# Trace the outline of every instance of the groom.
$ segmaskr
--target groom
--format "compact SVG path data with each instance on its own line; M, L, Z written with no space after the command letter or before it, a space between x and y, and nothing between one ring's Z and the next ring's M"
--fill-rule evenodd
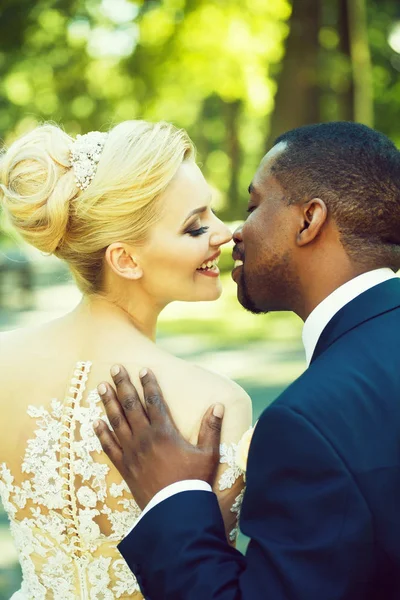
M241 529L250 539L245 557L227 544L216 496L210 492L218 459L218 447L223 409L218 403L205 414L197 447L184 441L174 426L153 373L140 374L146 400L146 414L123 366L114 369L115 392L109 384L102 400L114 426L115 437L102 421L96 430L104 450L121 473L144 512L138 523L118 547L149 600L398 600L400 596L400 281L393 275L400 267L400 153L385 136L359 124L341 122L302 127L282 135L261 163L250 186L249 215L243 226L235 232L233 257L240 262L233 272L241 305L256 313L280 310L293 310L305 321L303 338L309 368L264 411L255 429L249 453Z

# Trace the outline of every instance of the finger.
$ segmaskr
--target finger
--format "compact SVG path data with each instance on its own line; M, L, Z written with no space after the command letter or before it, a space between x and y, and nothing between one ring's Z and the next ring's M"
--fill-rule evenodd
M154 374L150 369L143 369L140 374L141 384L142 382L144 396L148 417L151 424L157 424L166 427L171 427L176 429L175 425L168 407L164 400L162 391Z
M149 420L143 407L142 403L135 387L132 383L126 369L120 365L115 365L111 370L111 374L116 387L116 393L132 432L138 431L149 424Z
M217 404L209 407L202 420L198 438L198 447L204 449L212 450L212 452L219 456L219 450L221 435L222 424L224 413L224 406L221 404Z
M103 403L110 424L118 440L121 445L132 437L132 434L130 426L126 419L125 414L121 405L112 386L104 382L99 385L97 389Z
M121 446L117 437L112 429L110 429L110 425L108 421L108 419L105 415L105 417L100 417L101 419L105 421L107 426L108 426L110 433L114 441L121 450L122 452L122 450Z
M112 435L112 433L107 424L102 420L98 420L94 425L95 434L96 434L99 440L103 450L110 460L114 465L120 472L123 465L122 457L123 456L121 448L115 440Z

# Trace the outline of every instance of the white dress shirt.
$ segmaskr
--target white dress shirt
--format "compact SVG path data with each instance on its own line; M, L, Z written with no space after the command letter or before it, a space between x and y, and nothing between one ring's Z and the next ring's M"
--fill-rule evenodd
M364 273L347 282L335 290L318 305L309 315L304 324L302 336L303 345L305 350L307 366L309 366L314 351L320 336L328 323L338 311L355 298L367 290L392 278L397 277L390 268L382 268Z
M380 268L360 275L347 282L335 290L316 307L309 315L304 324L302 335L302 339L305 351L307 366L309 366L312 356L320 336L325 327L335 314L343 307L352 300L367 290L396 276L390 268ZM147 505L130 531L131 531L143 516L152 508L164 500L179 492L195 490L200 491L212 491L211 487L208 483L198 480L184 480L170 485L158 492Z

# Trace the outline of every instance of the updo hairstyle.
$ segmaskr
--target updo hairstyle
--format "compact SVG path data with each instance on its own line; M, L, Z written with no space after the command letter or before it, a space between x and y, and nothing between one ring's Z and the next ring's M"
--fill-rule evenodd
M101 293L105 250L110 244L117 241L141 244L161 214L159 197L169 184L184 160L194 159L194 147L186 132L165 122L153 123L132 120L123 122L110 130L101 155L94 178L83 192L77 187L73 169L70 162L70 149L73 139L57 126L46 124L21 137L2 153L0 172L1 201L4 210L13 227L29 243L43 252L53 254L67 262L81 291L86 294Z

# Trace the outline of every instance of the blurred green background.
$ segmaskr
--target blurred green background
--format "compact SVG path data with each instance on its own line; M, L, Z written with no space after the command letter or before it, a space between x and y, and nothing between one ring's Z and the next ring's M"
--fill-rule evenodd
M214 191L214 205L221 217L233 225L243 218L249 184L260 159L277 135L288 129L308 123L338 119L355 120L374 126L400 144L398 121L400 98L400 3L396 0L130 0L50 1L46 0L2 0L0 7L0 137L7 143L41 122L50 120L62 124L70 135L104 129L121 120L139 118L170 121L187 129L197 146L199 162ZM291 313L254 317L237 305L234 285L227 271L223 276L225 293L217 303L172 304L161 317L158 342L175 354L222 372L239 382L252 395L255 417L305 367L301 341L301 322ZM52 257L45 257L16 238L3 220L0 229L0 329L9 329L48 320L69 311L80 299L64 264ZM20 573L7 526L7 520L0 508L0 600L8 598L20 585ZM222 261L226 272L232 263L227 250Z

